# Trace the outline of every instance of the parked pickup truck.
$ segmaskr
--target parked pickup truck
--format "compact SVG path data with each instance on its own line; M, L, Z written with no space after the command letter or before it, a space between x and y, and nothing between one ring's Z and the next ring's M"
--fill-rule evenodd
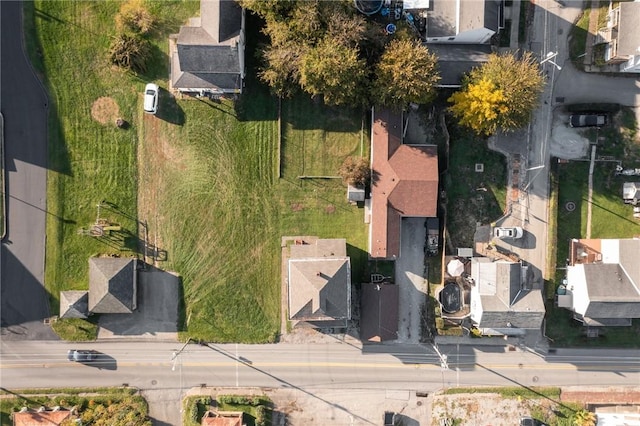
M438 254L439 246L439 221L437 217L427 218L426 224L427 232L427 242L425 250L427 256L435 256Z
M569 125L572 127L601 127L607 124L607 114L589 113L584 113L582 114L575 114L570 116L569 121Z

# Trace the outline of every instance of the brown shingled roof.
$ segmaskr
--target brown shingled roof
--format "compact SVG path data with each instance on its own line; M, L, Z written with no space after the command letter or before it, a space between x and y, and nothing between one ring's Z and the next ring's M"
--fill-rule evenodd
M432 145L416 145L402 144L402 116L387 110L374 111L374 120L372 132L372 173L370 255L375 258L388 258L399 255L401 217L435 217L437 213L438 171L437 148Z

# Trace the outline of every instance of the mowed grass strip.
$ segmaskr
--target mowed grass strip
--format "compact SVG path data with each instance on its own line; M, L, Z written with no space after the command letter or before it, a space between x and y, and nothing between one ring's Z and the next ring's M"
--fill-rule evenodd
M256 121L239 121L232 101L215 103L190 99L176 101L187 119L181 127L154 117L144 119L144 144L160 144L162 153L147 159L156 163L153 172L163 180L161 192L154 185L140 190L157 196L157 224L153 223L160 237L159 249L167 251L167 262L158 265L177 271L183 277L184 293L184 334L194 338L220 342L227 341L258 342L273 341L277 335L280 309L279 228L278 204L274 202L275 167L277 152L277 124L276 120ZM271 106L273 99L263 98L255 101ZM141 176L141 181L148 181L147 177ZM158 147L146 146L150 151Z
M49 162L47 197L47 236L45 282L50 295L52 314L58 311L59 290L88 289L88 256L105 254L134 255L137 248L137 166L136 159L137 137L135 128L117 129L114 118L121 117L134 125L140 112L141 94L145 81L111 66L107 60L108 47L115 30L113 21L121 2L38 1L25 3L25 27L29 30L27 44L34 66L45 82L50 97ZM155 10L166 31L177 30L177 25L197 10L198 2L182 3L166 2ZM102 211L102 217L120 225L123 230L108 237L96 238L78 234L81 228L87 228L97 220L97 204L103 200L110 202L115 208ZM92 117L92 105L101 97L109 97L117 108L106 111L104 125ZM160 47L167 42L164 34L156 34L155 66L166 69ZM149 74L157 74L153 68Z
M245 115L251 116L251 111L276 108L276 101L258 88L248 87L251 104L245 99L236 104L226 101L220 103L191 99L178 100L176 104L187 118L182 126L152 118L144 118L143 152L156 151L148 160L155 163L148 172L162 178L162 191L152 187L140 189L141 197L157 197L157 212L149 214L158 218L159 249L167 251L167 262L159 264L182 274L184 286L184 336L212 341L262 342L275 340L279 331L280 307L280 243L282 235L316 235L326 238L346 238L355 273L360 277L366 262L366 231L362 210L347 203L346 188L340 180L277 178L278 135L277 120L242 121ZM351 121L352 132L323 130L332 111L324 112L308 100L283 101L284 111L294 108L299 114L316 117L318 129L290 127L287 114L282 115L287 138L295 143L306 137L306 149L295 154L285 150L282 155L297 164L305 154L333 159L329 170L338 167L346 156L360 150L361 133L360 112L342 115ZM343 144L329 153L323 142L333 137ZM141 184L154 181L142 173ZM317 138L307 138L309 133L318 134Z

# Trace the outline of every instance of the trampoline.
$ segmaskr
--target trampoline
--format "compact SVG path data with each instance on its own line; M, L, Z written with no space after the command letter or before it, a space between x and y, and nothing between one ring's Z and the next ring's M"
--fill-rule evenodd
M457 283L453 282L448 282L440 293L439 296L439 300L442 306L442 310L448 313L455 313L461 309L461 288Z

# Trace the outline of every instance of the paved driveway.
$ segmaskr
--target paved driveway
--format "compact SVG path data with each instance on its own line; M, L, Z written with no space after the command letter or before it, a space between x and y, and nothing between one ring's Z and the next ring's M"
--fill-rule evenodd
M399 288L399 320L398 341L406 343L419 343L421 326L422 310L426 301L427 285L424 276L424 248L426 240L425 218L402 218L400 257L396 261L395 281Z
M46 198L47 146L47 97L41 84L34 74L23 50L22 35L22 3L17 1L1 1L0 8L2 33L0 48L0 87L1 111L4 117L4 131L5 153L7 232L3 240L0 254L1 320L3 339L57 339L49 326L43 325L43 319L49 316L48 296L43 286L44 274Z
M148 265L146 270L138 272L137 310L130 314L100 314L98 340L113 339L151 340L172 341L177 341L178 306L181 295L180 288L181 284L180 279L177 275L157 269Z

